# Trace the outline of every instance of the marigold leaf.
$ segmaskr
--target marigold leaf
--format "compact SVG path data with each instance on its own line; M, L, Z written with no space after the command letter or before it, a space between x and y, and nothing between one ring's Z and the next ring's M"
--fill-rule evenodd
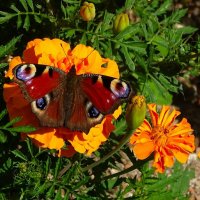
M28 126L21 126L10 128L9 127L9 131L16 132L20 132L21 134L21 132L25 133L29 133L34 131L37 129L34 127L30 126L26 125Z
M16 14L13 14L7 13L7 15L6 15L2 17L0 16L0 24L2 24L9 21L10 19L16 16ZM5 12L0 11L0 14L1 16L3 12L3 16L5 13Z
M125 6L124 6L126 10L128 10L132 8L135 2L136 1L130 0L126 0L125 2Z
M116 36L114 39L116 40L120 40L126 38L128 36L130 36L135 34L139 31L139 27L136 23L135 25L129 26L118 34Z
M7 135L4 134L6 133L3 133L0 129L0 143L5 143L7 140Z
M111 25L110 24L113 19L114 15L115 14L108 13L106 10L104 16L104 17L101 27L101 33L105 33L106 30L110 29Z
M27 157L20 151L17 149L12 151L11 151L15 156L25 161L28 161Z
M163 20L164 25L165 24L169 24L167 25L173 24L179 22L179 21L182 17L186 15L187 11L187 9L178 9L174 11L175 12L170 15L170 16Z
M146 50L147 44L146 44L143 42L132 41L130 42L125 42L122 44L126 45L127 48L131 49L140 54L145 55L146 55Z
M20 121L21 119L21 117L17 117L13 119L2 127L5 129Z
M22 5L27 12L28 10L28 8L26 0L19 0Z
M22 25L22 20L21 15L18 15L17 22L17 29L19 29Z
M2 112L1 110L0 117L0 121L6 116L7 112L7 110L5 108Z
M28 13L25 18L25 19L23 27L26 31L28 31L30 26L30 19Z
M10 9L11 9L17 13L20 13L20 11L13 3L10 7Z
M41 16L35 15L34 14L34 18L37 23L41 23L42 21L43 20L39 17Z
M6 56L5 55L10 53L13 49L17 42L21 40L22 35L20 35L12 39L5 45L1 45L0 48L0 57Z
M33 12L34 10L33 1L31 0L27 0L27 3L29 7L30 7Z
M165 0L163 4L159 6L159 8L155 11L155 15L160 15L164 13L169 9L172 4L172 0Z
M127 47L126 46L122 46L121 52L124 54L125 59L126 63L131 71L134 71L135 69L135 65L131 57L131 55L128 51Z
M194 27L188 26L184 26L186 27L178 28L180 29L176 30L182 34L191 34L197 31L199 29Z

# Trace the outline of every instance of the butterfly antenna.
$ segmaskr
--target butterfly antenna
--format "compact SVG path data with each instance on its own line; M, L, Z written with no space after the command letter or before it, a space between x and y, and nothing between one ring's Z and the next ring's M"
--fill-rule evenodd
M67 57L67 55L63 46L62 43L60 44L66 57Z

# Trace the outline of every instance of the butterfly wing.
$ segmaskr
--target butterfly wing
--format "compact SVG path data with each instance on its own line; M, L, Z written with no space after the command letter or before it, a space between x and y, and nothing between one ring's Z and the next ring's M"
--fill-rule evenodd
M16 66L13 70L14 77L14 81L19 84L27 100L32 101L43 97L62 84L64 77L65 79L65 74L64 72L60 70L55 70L57 69L49 66L43 65L36 64L38 65L30 64L21 64Z
M106 114L110 114L121 104L128 99L129 99L132 94L132 90L128 83L111 77L91 74L81 75L77 76L74 66L68 74L58 69L44 65L22 64L14 68L14 80L20 85L25 97L31 104L32 110L38 118L42 126L55 127L68 127L69 129L87 132L95 125L101 122Z
M41 125L44 126L57 127L63 125L64 117L64 113L62 108L63 106L63 83L66 76L64 72L55 68L49 66L43 65L25 64L21 64L16 66L13 70L14 77L14 81L20 86L25 98L30 102L32 110L39 120Z
M133 94L133 92L131 86L127 83L125 81L107 76L99 75L89 75L89 77L84 78L81 85L83 90L86 94L92 103L95 107L97 109L103 114L109 114L113 112L120 105L124 102L128 100Z
M115 109L125 101L127 101L133 94L132 90L129 84L123 81L111 77L91 74L87 74L83 75L76 76L78 81L74 84L76 89L74 95L73 100L74 104L71 106L70 115L66 122L67 126L71 129L82 130L88 132L90 128L97 124L101 122L106 114L110 114L114 112Z

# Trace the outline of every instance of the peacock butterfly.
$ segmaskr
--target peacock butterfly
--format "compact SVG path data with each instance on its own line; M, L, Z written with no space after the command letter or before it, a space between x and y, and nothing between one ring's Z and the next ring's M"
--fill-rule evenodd
M89 132L90 128L102 121L105 115L112 113L120 105L125 101L127 101L133 94L132 89L128 83L112 77L95 74L88 74L76 75L75 65L72 67L70 71L66 73L60 69L49 66L36 64L20 64L13 69L14 81L20 86L25 98L31 103L32 112L36 115L40 122L41 126L56 127L66 127L72 130L76 130L80 131Z

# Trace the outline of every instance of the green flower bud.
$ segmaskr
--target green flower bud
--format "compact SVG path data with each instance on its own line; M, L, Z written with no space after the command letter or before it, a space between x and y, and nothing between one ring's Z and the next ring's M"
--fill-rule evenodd
M145 119L146 111L146 106L145 97L143 96L135 96L130 100L132 101L128 104L126 114L126 119L128 127L131 130L138 128L144 120Z
M93 3L84 2L82 7L80 9L80 14L83 20L85 21L89 21L94 19L95 15L95 7Z
M114 25L113 27L115 32L118 33L122 31L128 26L129 26L129 18L127 14L126 13L122 13L118 15L117 15L114 21Z

